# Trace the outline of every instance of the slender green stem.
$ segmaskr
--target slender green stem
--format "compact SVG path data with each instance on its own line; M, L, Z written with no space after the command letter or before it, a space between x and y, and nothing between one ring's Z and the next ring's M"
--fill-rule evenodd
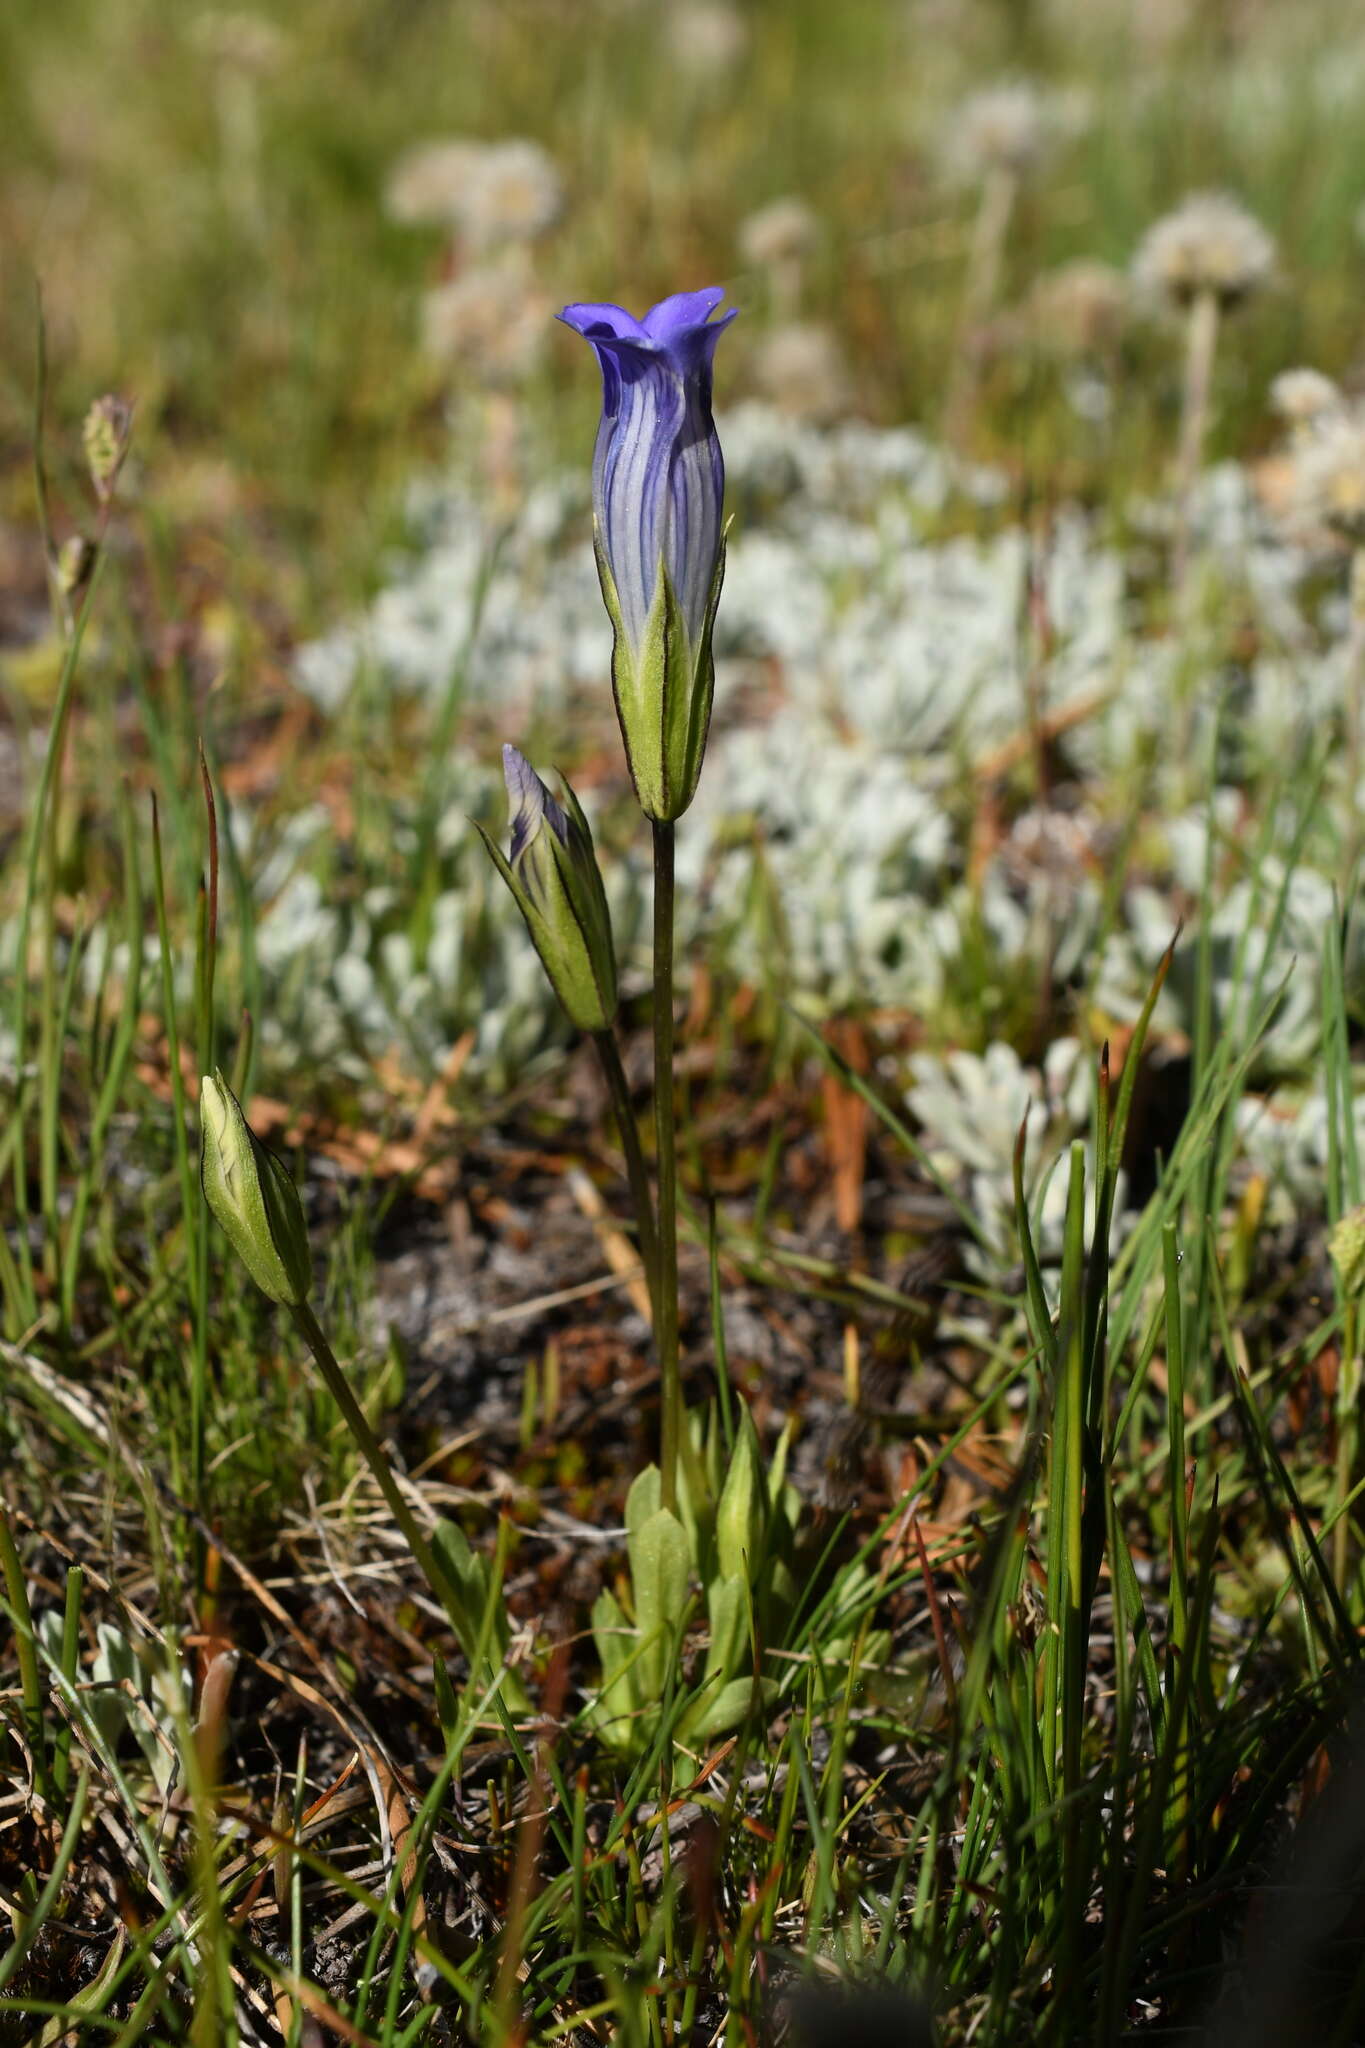
M1365 755L1365 621L1365 545L1358 545L1353 552L1350 580L1350 626L1347 645L1344 704L1343 780L1346 800L1342 870L1342 887L1348 902L1351 898L1361 846L1361 831L1357 805L1363 759Z
M1170 1505L1170 1574L1167 1699L1173 1702L1179 1683L1180 1667L1189 1653L1189 1568L1186 1496L1185 1373L1184 1315L1181 1296L1177 1226L1172 1219L1163 1226L1163 1262L1167 1340L1168 1441ZM1189 1708L1192 1695L1188 1685L1183 1688L1184 1723L1174 1731L1175 1766L1168 1795L1166 1860L1177 1883L1184 1884L1190 1878L1191 1734Z
M45 1797L48 1787L48 1768L44 1727L44 1693L39 1673L31 1611L21 1562L7 1515L0 1509L0 1567L13 1626L15 1651L23 1700L23 1713L36 1787Z
M43 1269L50 1280L60 1272L60 1245L56 1208L57 1135L61 1073L60 1044L53 1037L53 998L55 986L55 909L60 779L70 725L80 651L104 565L105 545L114 502L112 489L104 498L92 546L91 564L84 592L74 611L57 581L57 553L51 520L44 436L47 383L46 331L40 297L37 312L37 351L34 409L34 470L39 521L55 624L63 644L63 657L43 764L29 822L25 861L25 884L17 935L13 1033L19 1079L14 1110L20 1136L14 1151L14 1188L24 1320L35 1319L37 1308L29 1230L30 1204L24 1136L28 1109L24 1075L28 1033L29 941L41 870L44 893L42 934L44 946L39 1088L39 1190L44 1222Z
M56 910L61 784L60 772L54 782L44 822L44 886L41 925L41 974L39 1150L40 1208L43 1220L42 1266L48 1282L57 1280L60 1263L60 1239L57 1193L58 1169L58 1135L62 1066L58 1026L57 973L56 961L58 940Z
M22 1134L28 1109L28 1094L23 1074L29 1030L29 968L30 936L41 883L46 892L43 927L46 957L50 965L49 913L57 883L52 858L44 862L44 851L49 851L48 822L64 757L74 697L80 651L102 569L105 520L100 521L94 563L74 628L66 640L47 744L28 826L24 864L25 876L14 955L15 973L12 1028L20 1077L14 1114L22 1135L14 1151L14 1195L20 1268L25 1292L24 1318L31 1320L37 1315L28 1227L31 1212L27 1170L27 1153ZM44 986L44 1015L50 1018L50 987ZM52 1060L47 1056L45 1072L51 1070Z
M625 1157L629 1187L636 1216L639 1250L656 1316L658 1289L658 1241L653 1198L638 1127L630 1099L628 1084L614 1034L610 1029L592 1033L607 1085Z
M440 1601L463 1648L469 1650L467 1617L458 1592L449 1582L429 1544L420 1531L411 1510L400 1489L379 1440L371 1428L309 1303L304 1302L291 1306L292 1317L311 1350L330 1393L342 1415L434 1596Z
M74 1684L78 1667L80 1646L80 1613L84 1584L83 1567L73 1566L67 1571L60 1657L60 1672L68 1684ZM63 1716L53 1742L53 1788L59 1800L65 1797L70 1779L71 1724Z
M198 1074L215 1072L214 1003L219 882L219 858L217 824L213 787L203 741L200 737L199 760L206 812L208 880L199 885L195 971L195 1050ZM193 1238L188 1249L193 1313L193 1348L191 1364L191 1433L195 1505L202 1514L205 1510L204 1481L206 1420L209 1386L209 1212L200 1177Z
M658 1281L656 1312L656 1344L661 1376L661 1505L671 1509L676 1506L676 1483L682 1412L680 1376L677 1247L676 1135L673 1060L674 825L657 819L653 823L654 867L654 1079L657 1165Z
M1344 1304L1342 1350L1337 1393L1337 1432L1338 1440L1336 1492L1339 1517L1332 1531L1332 1573L1339 1590L1349 1600L1350 1558L1355 1519L1345 1511L1357 1473L1360 1432L1360 1400L1362 1384L1360 1304L1355 1298Z
M195 1311L194 1324L196 1334L203 1321L197 1309L196 1280L199 1270L197 1242L202 1226L202 1195L190 1156L187 1103L182 1063L158 807L154 793L151 804L154 898L161 967L163 1013L172 1100L174 1145L180 1187L187 1287ZM203 1512L203 1378L198 1367L198 1335L190 1360L189 1496L197 1511ZM196 1536L196 1578L199 1574L199 1540Z
M960 446L970 428L978 394L981 362L981 329L997 298L1006 239L1018 196L1018 174L1006 169L995 169L985 179L972 232L964 290L944 419L945 437L951 446Z
M303 1863L295 1845L300 1841L307 1798L307 1752L302 1738L298 1748L290 1824L290 1850L288 1868L290 1943L290 1961L295 1979L303 1980L303 1955L304 1940L302 1899L303 1881ZM302 2036L303 2009L300 2001L291 2001L289 2048L297 2048Z
M1177 460L1177 520L1171 584L1178 599L1183 591L1191 546L1194 496L1206 438L1213 373L1219 330L1220 305L1215 293L1206 289L1197 294L1190 308L1179 445Z
M67 1233L68 1255L63 1263L62 1323L68 1329L73 1322L87 1212L94 1192L102 1183L108 1128L119 1102L141 1012L144 919L134 813L127 781L120 785L120 811L125 887L125 936L127 964L118 1015L89 1129L85 1169L78 1177Z

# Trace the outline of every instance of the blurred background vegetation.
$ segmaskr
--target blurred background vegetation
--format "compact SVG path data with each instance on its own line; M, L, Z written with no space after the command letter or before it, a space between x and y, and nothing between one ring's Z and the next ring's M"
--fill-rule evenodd
M1046 268L1083 255L1125 267L1150 221L1192 187L1227 186L1266 221L1282 250L1279 284L1252 312L1221 398L1218 435L1245 448L1273 370L1298 359L1350 375L1365 271L1365 7L1348 0L844 0L757 0L738 9L632 0L302 0L239 14L160 0L25 0L0 18L0 428L6 522L30 524L35 291L42 284L57 415L75 423L94 392L112 386L136 398L144 500L173 528L201 529L227 555L203 566L248 583L268 549L274 590L300 625L365 582L411 469L444 449L451 375L416 347L419 296L447 262L443 234L393 220L382 199L395 160L426 138L526 136L546 146L565 181L563 214L535 252L546 301L598 295L644 304L679 284L722 279L747 313L726 376L733 391L760 336L762 295L736 244L740 221L779 194L807 200L822 226L805 282L806 311L835 328L849 361L856 409L874 419L937 420L957 328L973 196L946 172L956 108L981 82L1030 75L1079 94L1076 131L1025 190L1008 242L1003 303ZM1034 362L1002 351L976 422L983 452L1069 485ZM1127 470L1170 442L1151 422L1176 406L1179 352L1164 333L1144 332L1109 464ZM592 363L569 335L555 336L525 394L545 435L577 449L591 414Z

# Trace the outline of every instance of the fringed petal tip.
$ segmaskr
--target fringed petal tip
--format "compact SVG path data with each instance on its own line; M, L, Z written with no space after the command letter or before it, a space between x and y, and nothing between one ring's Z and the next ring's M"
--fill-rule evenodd
M726 296L723 287L710 287L699 290L674 294L654 305L641 321L614 303L578 302L566 306L557 317L600 350L606 349L616 356L664 358L684 375L710 360L717 339L738 313L733 308L717 320L711 319Z

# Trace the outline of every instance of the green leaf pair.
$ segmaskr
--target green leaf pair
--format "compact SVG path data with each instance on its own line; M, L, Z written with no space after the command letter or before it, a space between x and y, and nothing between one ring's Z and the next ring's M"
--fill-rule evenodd
M626 1507L631 1613L611 1590L604 1590L594 1607L593 1628L604 1677L592 1713L596 1724L613 1747L635 1755L652 1739L682 1642L694 1577L701 1580L709 1640L693 1696L678 1718L677 1739L682 1744L709 1740L739 1724L756 1703L775 1699L779 1683L757 1670L763 1647L780 1646L796 1601L797 1584L791 1565L799 1500L785 1478L788 1438L785 1433L767 1471L751 1416L742 1408L733 1452L726 1464L714 1410L704 1423L695 1416L684 1444L677 1515L660 1505L660 1472L651 1465L633 1483Z
M651 1465L638 1475L627 1498L626 1521L633 1618L628 1617L614 1593L605 1588L593 1606L592 1627L604 1678L591 1712L595 1723L611 1746L628 1753L642 1749L652 1736L688 1614L691 1559L687 1534L677 1515L662 1506L659 1468Z

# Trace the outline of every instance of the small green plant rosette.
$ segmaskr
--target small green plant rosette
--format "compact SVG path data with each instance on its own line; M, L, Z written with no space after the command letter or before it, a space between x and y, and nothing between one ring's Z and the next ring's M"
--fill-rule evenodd
M768 1703L777 1695L777 1682L755 1672L755 1643L780 1646L790 1604L789 1570L782 1554L791 1546L785 1471L789 1434L783 1433L770 1469L765 1470L756 1427L747 1408L741 1409L730 1459L716 1502L707 1559L706 1608L710 1639L697 1699L685 1714L680 1732L685 1740L708 1740L736 1727L758 1700Z
M296 1307L307 1300L314 1280L306 1222L297 1189L281 1161L261 1144L249 1127L238 1100L217 1071L202 1078L200 1100L202 1185L208 1206L258 1286L277 1304Z
M629 1594L603 1590L593 1610L593 1631L603 1674L590 1717L610 1747L630 1757L644 1754L657 1729L659 1710L687 1614L689 1586L699 1578L707 1638L705 1657L676 1725L676 1741L684 1748L725 1735L755 1710L771 1706L782 1690L781 1678L758 1668L757 1652L790 1650L799 1591L796 1563L799 1500L786 1475L789 1431L766 1463L748 1410L742 1411L729 1460L722 1458L717 1417L692 1418L684 1451L678 1515L662 1508L660 1473L653 1465L639 1475L628 1497L626 1515ZM841 1692L855 1656L862 1665L885 1657L889 1644L885 1634L860 1631L861 1618L876 1592L866 1568L853 1566L827 1605L827 1624L819 1644L817 1697L823 1702Z
M687 1534L678 1516L661 1505L661 1474L653 1464L639 1473L628 1494L626 1510L627 1547L633 1615L628 1616L613 1591L605 1588L593 1606L592 1625L603 1676L591 1717L606 1741L621 1753L639 1754L652 1738L671 1667L686 1619L692 1563Z
M511 856L505 855L482 825L476 825L490 856L513 895L551 983L572 1024L588 1033L609 1030L617 1009L617 977L609 910L587 819L571 787L560 777L565 801L560 805L515 748L504 746L504 771L513 807Z
M603 599L613 627L612 682L619 721L631 776L642 811L654 821L673 822L685 812L696 793L709 729L714 691L713 629L724 577L727 536L722 536L701 630L695 647L689 635L686 618L661 553L654 594L638 649L632 648L612 573L599 533L595 532L595 550Z

